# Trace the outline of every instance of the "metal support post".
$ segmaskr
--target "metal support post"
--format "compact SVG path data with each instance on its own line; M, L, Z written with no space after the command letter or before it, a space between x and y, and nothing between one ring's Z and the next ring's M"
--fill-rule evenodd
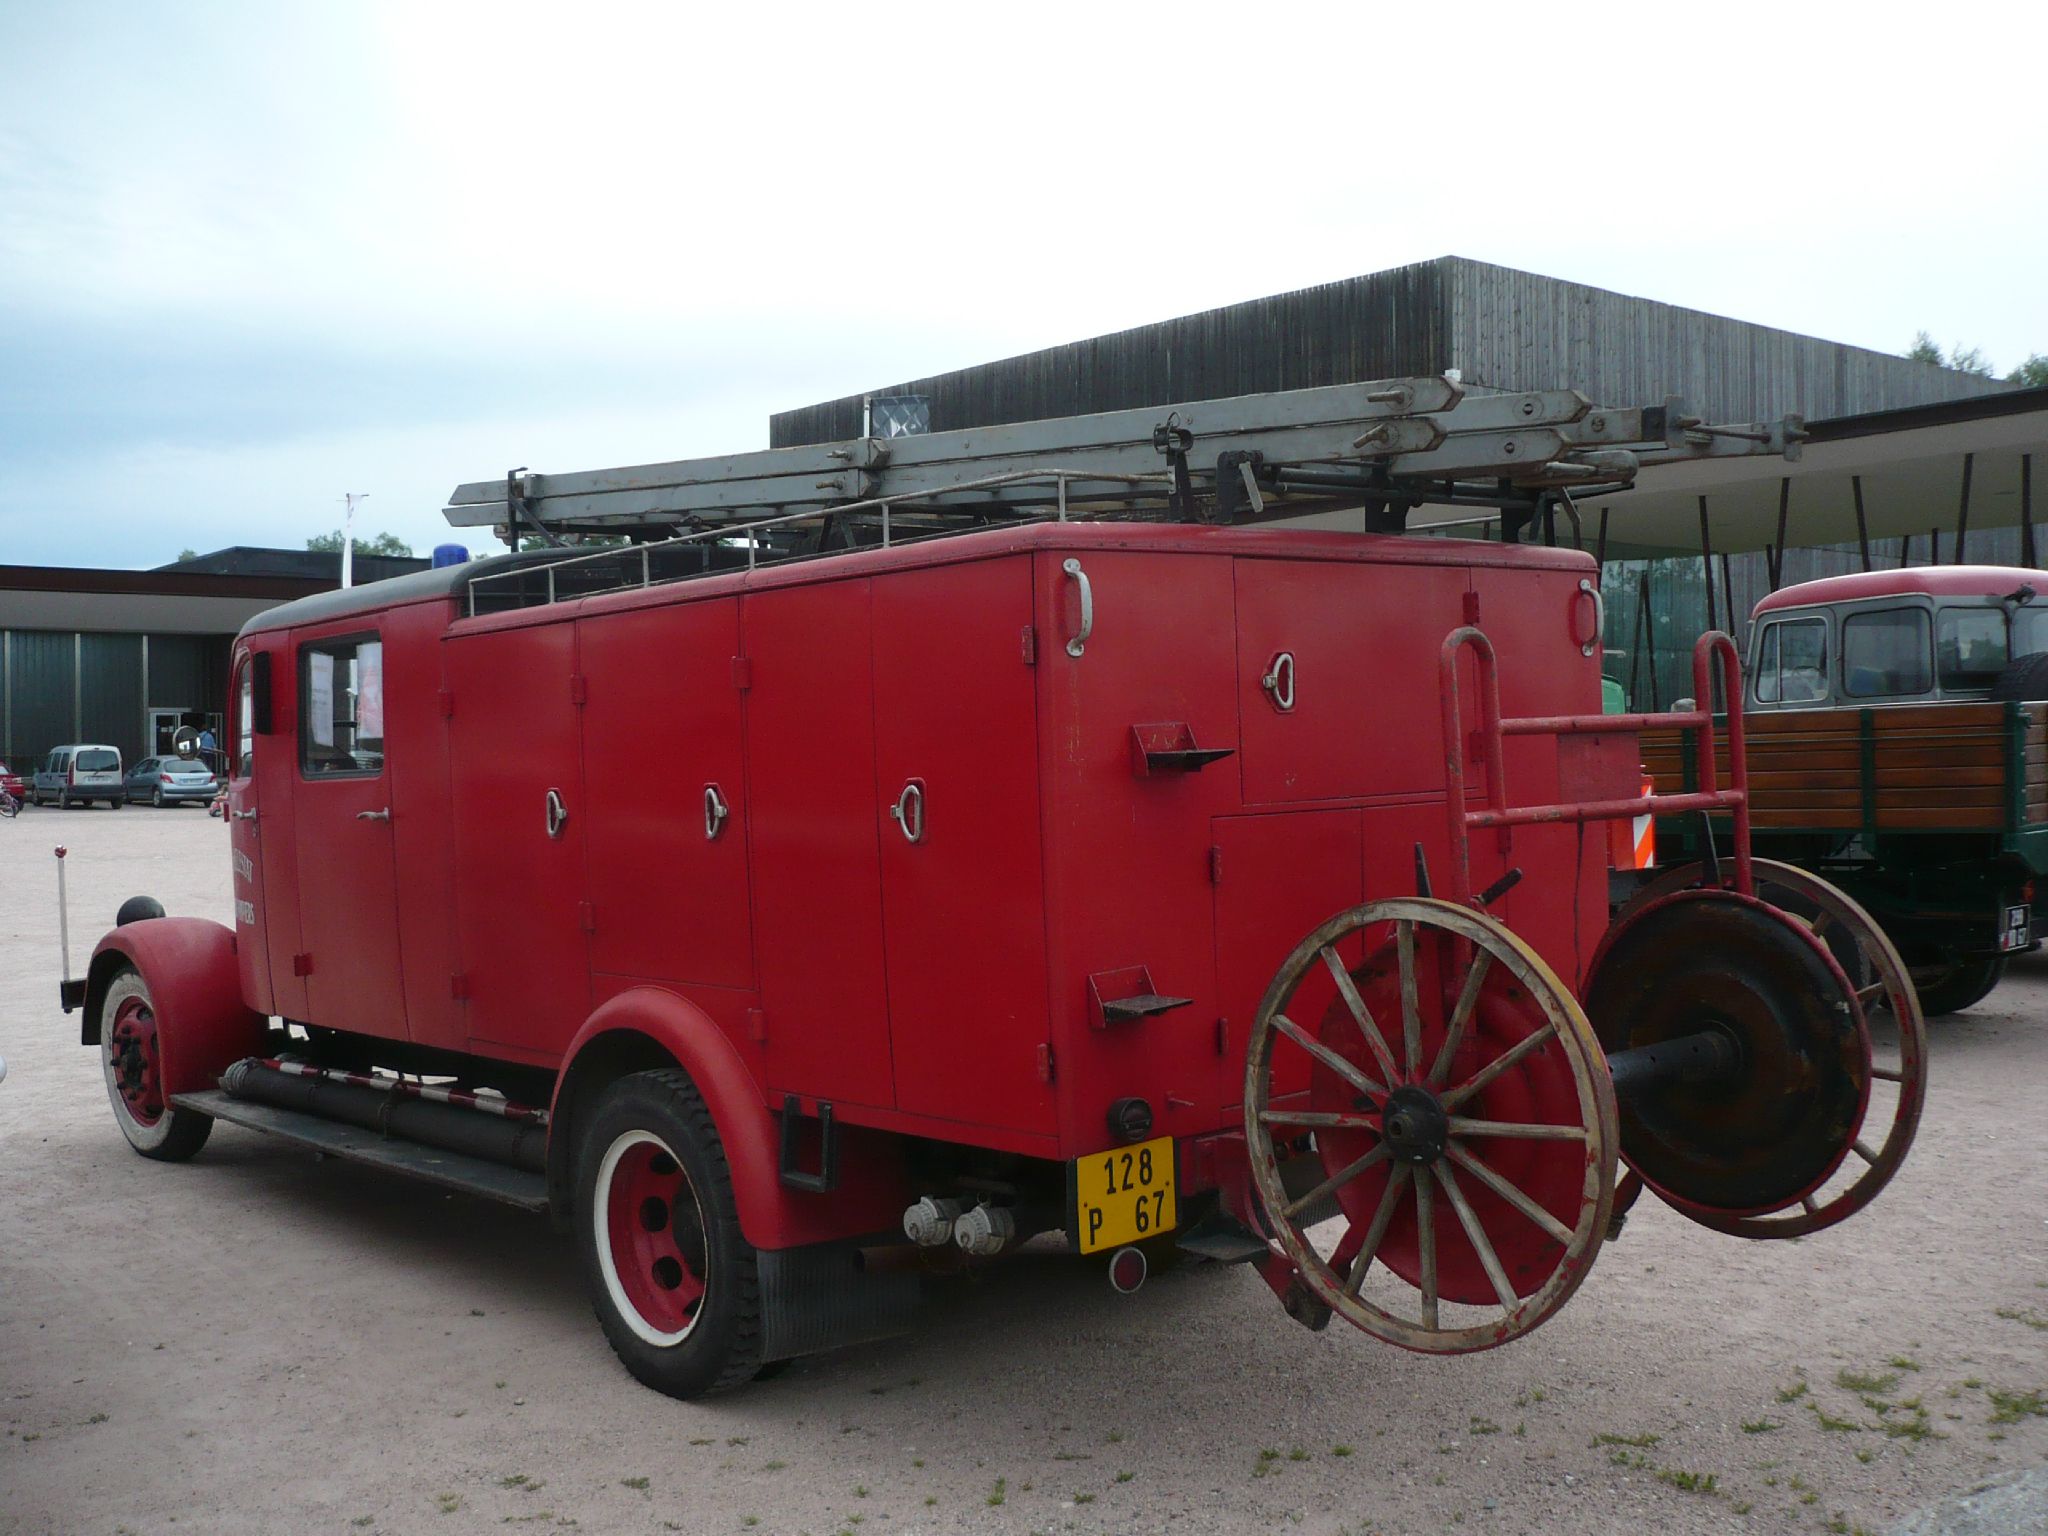
M1872 568L1872 562L1860 475L1852 475L1852 488L1862 569L1868 573Z
M1974 459L1974 453L1964 453L1954 563L1961 564L1965 562L1967 529Z
M2020 510L2022 537L2022 564L2030 568L2037 566L2036 549L2032 517L2031 492L2031 454L2022 454L2020 462Z
M1713 564L1714 558L1709 529L1707 498L1703 493L1698 498L1699 520L1707 605L1707 627L1710 631L1717 628Z

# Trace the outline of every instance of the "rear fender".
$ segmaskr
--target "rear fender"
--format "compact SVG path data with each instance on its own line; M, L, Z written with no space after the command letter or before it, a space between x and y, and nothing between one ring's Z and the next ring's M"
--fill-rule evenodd
M841 1126L838 1186L830 1193L812 1193L787 1187L780 1178L779 1120L735 1045L705 1012L672 991L643 985L611 997L594 1012L569 1046L552 1103L548 1163L549 1204L559 1222L571 1216L576 1185L575 1155L589 1107L606 1084L628 1073L679 1067L689 1075L710 1111L726 1153L743 1236L757 1249L774 1250L896 1229L910 1198L900 1139L883 1133Z
M165 1092L173 1094L214 1088L219 1074L235 1060L263 1051L269 1021L246 1006L240 987L235 933L221 924L194 917L165 917L134 921L110 931L97 945L88 967L81 1039L87 1046L100 1043L104 997L114 977L125 966L139 971L149 988L156 1015Z

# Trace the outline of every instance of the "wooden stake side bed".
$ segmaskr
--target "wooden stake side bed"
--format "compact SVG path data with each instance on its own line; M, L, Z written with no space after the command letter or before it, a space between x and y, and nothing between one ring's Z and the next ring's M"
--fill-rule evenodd
M1977 832L2015 840L2048 831L2048 708L2016 703L1984 702L1751 713L1746 720L1752 823L1757 830L1886 833ZM1693 731L1646 730L1641 737L1642 763L1661 789L1691 791L1698 780ZM1717 774L1727 783L1726 739L1718 750Z

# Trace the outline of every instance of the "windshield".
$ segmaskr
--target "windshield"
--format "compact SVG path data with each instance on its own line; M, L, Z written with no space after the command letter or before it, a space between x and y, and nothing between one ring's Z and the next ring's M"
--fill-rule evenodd
M119 769L120 761L118 753L108 749L82 750L77 755L74 766L77 772L98 772L115 771Z

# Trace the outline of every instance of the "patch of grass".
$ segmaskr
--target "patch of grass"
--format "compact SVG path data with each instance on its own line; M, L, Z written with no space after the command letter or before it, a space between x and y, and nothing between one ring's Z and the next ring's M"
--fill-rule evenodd
M855 1496L861 1498L865 1498L869 1497L869 1489L863 1484L857 1484L854 1490ZM997 1488L1003 1487L1003 1479L998 1479Z
M1092 1460L1092 1454L1082 1453L1062 1450L1053 1454L1052 1459L1056 1461L1079 1461ZM921 1460L914 1465L923 1466Z
M462 1495L444 1492L436 1495L436 1500L439 1512L444 1515L452 1514L462 1507L463 1501Z
M1281 1453L1275 1448L1262 1448L1258 1453L1256 1462L1252 1475L1256 1478L1262 1478L1271 1474L1275 1469Z
M1121 1431L1111 1430L1106 1437L1106 1443L1111 1444L1116 1444L1121 1443L1124 1437Z
M525 1473L508 1475L499 1479L499 1487L507 1489L529 1489L541 1486Z
M688 1442L692 1446L706 1446L714 1443L713 1437L691 1437Z
M1773 1432L1782 1427L1782 1421L1771 1421L1768 1417L1742 1421L1741 1428L1745 1434L1760 1434Z
M1928 1415L1915 1398L1910 1407L1910 1417L1906 1412L1908 1405L1900 1405L1900 1414L1883 1418L1879 1426L1889 1438L1910 1440L1916 1442L1942 1437L1932 1426Z
M1339 1443L1331 1446L1331 1455L1340 1458L1348 1457L1354 1454L1353 1447L1348 1444Z
M1864 1448L1856 1450L1855 1457L1859 1463L1867 1465L1875 1460L1876 1453L1870 1449Z
M751 1528L759 1525L759 1517L751 1514L742 1518L742 1524L744 1527Z
M1132 1471L1127 1470L1118 1472L1115 1477L1114 1481L1119 1484L1124 1484L1132 1481L1136 1473Z
M1073 1502L1078 1505L1091 1503L1096 1500L1097 1495L1090 1493L1078 1493L1074 1495Z
M1292 1462L1305 1462L1311 1459L1310 1454L1304 1447L1295 1446L1289 1449L1287 1459Z
M1809 1404L1822 1430L1834 1432L1860 1432L1863 1426L1852 1420L1840 1418L1831 1415L1817 1402Z
M1902 1355L1895 1355L1888 1359L1887 1364L1895 1369L1903 1371L1919 1371L1923 1368L1918 1362L1910 1357Z
M1501 1426L1485 1418L1474 1415L1470 1417L1470 1431L1474 1436L1498 1434Z
M2029 1416L2048 1417L2048 1402L2039 1390L2024 1393L2008 1392L1993 1388L1987 1394L1994 1411L1988 1421L1993 1424L2016 1423Z
M927 1496L924 1501L926 1507L934 1507L938 1503L936 1496Z
M1778 1389L1775 1395L1777 1403L1788 1404L1797 1400L1805 1395L1809 1389L1808 1384L1802 1379L1789 1386Z
M1871 1373L1843 1370L1837 1372L1835 1379L1837 1386L1854 1393L1888 1394L1895 1389L1901 1378L1897 1372Z
M1594 1434L1591 1445L1596 1448L1603 1445L1645 1448L1653 1447L1659 1443L1661 1435L1647 1432L1631 1435L1608 1432Z
M101 1424L109 1421L109 1415L104 1411L92 1413L84 1423L89 1426Z
M1743 1501L1733 1505L1733 1512L1738 1516L1747 1516L1751 1511L1754 1505L1748 1501Z
M637 1491L647 1492L650 1486L650 1478L643 1476L620 1478L620 1485Z
M1819 1499L1818 1491L1809 1491L1801 1495L1800 1500L1801 1505L1810 1506L1816 1504Z
M1547 1395L1544 1389L1538 1387L1527 1390L1515 1398L1515 1406L1524 1407L1545 1401Z
M1712 1473L1699 1473L1673 1468L1667 1468L1656 1471L1657 1480L1681 1491L1711 1495L1717 1491L1718 1483L1717 1475Z
M2000 1307L1996 1311L1996 1315L2003 1319L2020 1322L2033 1330L2048 1332L2048 1317L2029 1309Z
M769 1472L784 1470L787 1465L786 1461L779 1459L772 1459L764 1464L763 1470Z
M1006 1479L998 1477L995 1482L993 1488L986 1498L986 1504L991 1507L998 1507L1004 1505L1007 1499L1007 1488Z

